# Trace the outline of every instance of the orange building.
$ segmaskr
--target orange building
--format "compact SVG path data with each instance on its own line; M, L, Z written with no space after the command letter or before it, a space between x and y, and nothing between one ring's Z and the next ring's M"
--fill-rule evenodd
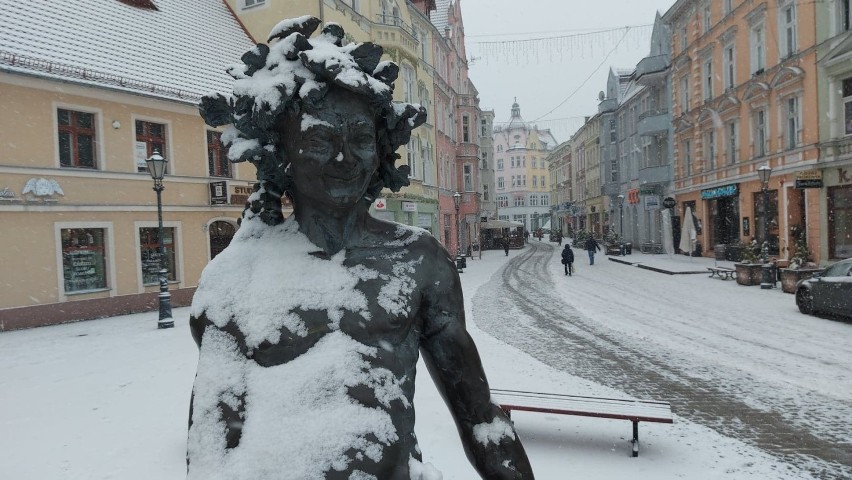
M760 3L744 0L678 0L663 17L672 32L672 67L675 174L675 189L681 216L687 205L691 207L701 226L698 239L706 256L713 255L714 246L767 240L771 257L789 258L795 227L806 229L810 246L820 245L820 189L798 188L796 179L806 176L818 165L819 149L815 10L819 3L782 0ZM765 206L757 169L765 164L772 168L772 174L768 184L768 202ZM813 247L814 261L825 260L825 253Z

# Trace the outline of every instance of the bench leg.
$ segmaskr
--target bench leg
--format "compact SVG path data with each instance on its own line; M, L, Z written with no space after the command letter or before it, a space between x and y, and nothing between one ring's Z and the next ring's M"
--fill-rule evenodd
M639 449L638 426L638 421L633 421L633 429L632 450L632 457L638 457L639 453Z

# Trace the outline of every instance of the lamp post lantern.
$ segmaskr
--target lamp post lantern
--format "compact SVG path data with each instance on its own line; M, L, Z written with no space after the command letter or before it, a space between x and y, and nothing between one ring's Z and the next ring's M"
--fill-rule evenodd
M146 160L148 171L154 181L154 185L153 189L156 193L157 197L158 224L159 226L158 235L159 261L160 267L158 273L158 278L160 287L159 298L159 314L158 329L172 328L174 325L171 308L170 295L166 278L167 272L165 264L165 250L163 240L163 229L162 206L161 194L164 189L163 182L167 161L156 149L153 154Z
M761 289L768 289L774 288L775 284L772 277L774 273L772 266L768 263L769 259L768 242L769 238L768 213L769 196L768 185L772 170L768 165L763 165L757 169L759 179L761 183L762 199L762 220L763 224L762 261L762 276Z
M620 252L623 257L625 254L625 250L623 234L623 214L624 194L617 195L619 210L620 210L619 227L620 232L619 235L619 242Z
M462 195L460 192L455 192L453 196L453 200L455 208L456 216L456 264L458 272L462 272L465 262L462 256L461 251L460 233L461 229L460 222L460 207Z

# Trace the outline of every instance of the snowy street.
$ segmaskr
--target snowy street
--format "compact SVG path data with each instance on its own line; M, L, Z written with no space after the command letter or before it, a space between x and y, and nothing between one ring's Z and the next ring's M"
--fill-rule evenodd
M469 330L476 341L492 388L670 401L676 418L674 425L640 423L641 455L630 458L630 422L523 412L512 415L539 480L632 478L653 480L766 479L839 479L852 477L852 450L846 421L852 414L852 323L799 314L792 295L742 286L702 274L668 275L614 262L599 253L592 267L584 251L576 250L576 274L564 277L556 244L535 241L522 250L483 252L482 260L470 258L462 279ZM0 405L0 478L41 479L177 480L184 477L189 396L197 362L197 350L187 328L188 308L175 309L176 329L157 331L155 312L0 334ZM446 409L421 363L417 380L417 433L425 459L443 472L444 480L470 480L476 477L467 462ZM674 269L704 271L712 259L633 254L619 259Z
M512 258L509 264L473 298L478 327L557 369L616 389L638 398L671 401L675 413L756 446L828 478L852 478L852 450L847 419L852 418L852 338L852 325L800 314L791 295L709 278L706 274L667 275L610 261L599 253L591 267L586 252L575 248L576 273L567 278L553 255L556 244L534 241ZM713 264L713 259L634 254L620 259L660 264L700 271Z

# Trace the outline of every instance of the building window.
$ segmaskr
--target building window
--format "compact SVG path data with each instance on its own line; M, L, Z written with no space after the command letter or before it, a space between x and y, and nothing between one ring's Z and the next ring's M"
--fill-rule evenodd
M64 289L66 294L107 288L105 245L106 236L105 229L93 228L70 228L60 230L62 252Z
M712 57L705 60L703 67L703 76L704 80L703 85L703 96L704 100L708 100L713 98L713 80Z
M207 137L208 167L209 176L214 177L231 177L230 163L227 158L227 148L224 147L221 141L221 133L207 130Z
M463 142L468 143L470 142L470 123L468 115L463 115L462 120L462 134Z
M406 64L407 65L403 65L403 86L404 102L414 102L413 98L414 78L414 72L412 67Z
M137 120L135 123L136 135L137 157L137 172L143 173L147 173L147 166L144 162L144 159L149 157L156 151L168 159L168 153L166 149L166 125L147 121ZM172 162L167 162L166 167L166 174L170 171L169 164ZM142 155L144 151L144 158L140 160L138 157Z
M852 186L846 185L840 186L828 187L827 194L827 203L828 211L832 212L828 217L829 258L835 259L848 258L852 258Z
M503 189L505 188L504 177L503 178L502 176L497 178L497 188L502 190Z
M685 140L683 143L683 152L682 159L684 172L684 176L688 177L692 175L692 161L691 140Z
M532 206L538 206L538 195L530 195L529 205Z
M482 186L483 196L483 201L489 201L489 187L487 184L483 184Z
M532 175L532 185L533 187L537 187L538 185L538 177L534 175L533 177Z
M767 143L768 136L765 110L759 110L755 113L754 122L754 157L761 157L767 154Z
M727 135L727 152L728 164L732 164L736 163L739 145L737 132L738 126L736 121L728 122Z
M794 54L797 50L796 27L796 16L795 3L791 1L780 9L779 28L780 37L779 45L781 58L785 59Z
M504 159L502 158L498 158L497 161L497 169L498 171L502 171L504 168Z
M158 274L160 268L159 239L159 229L156 227L143 227L139 229L140 249L140 257L142 269L142 274L143 284L148 285L159 283ZM163 241L165 253L165 266L167 270L166 277L168 281L176 281L175 259L176 260L174 237L174 228L170 227L163 227Z
M418 178L418 164L417 153L419 150L419 137L412 137L409 142L407 146L407 163L410 169L409 174L409 178Z
M793 149L798 145L799 139L799 106L798 97L792 97L787 99L786 104L786 141L788 149Z
M549 196L545 194L546 195L541 195L540 200L540 205L543 206L548 206L549 204Z
M852 134L852 77L842 80L842 92L844 107L844 122L845 126L844 133L846 135Z
M731 13L733 9L732 0L724 0L723 7L724 15L727 15Z
M265 4L266 0L244 0L244 8L249 8L259 6Z
M763 73L765 66L765 33L763 25L762 24L754 26L751 30L751 40L750 44L751 56L751 69L754 74L759 74Z
M471 164L467 163L463 165L463 171L464 191L468 192L473 191L473 171L472 173L473 168Z
M711 128L705 135L705 144L704 148L705 156L705 171L709 171L715 169L716 165L715 164L716 151L715 138L715 131Z
M680 87L681 113L689 111L690 98L689 87L689 76L685 76L681 78Z
M838 4L839 11L840 25L840 32L847 31L852 27L852 0L841 0Z
M615 143L617 140L616 122L613 118L609 122L609 129L610 133L609 137L610 143Z
M686 51L686 50L688 46L688 33L686 25L685 27L681 27L679 34L680 44L680 51L682 52Z
M481 119L481 131L480 136L482 137L486 137L488 136L487 127L487 121L483 119L482 121Z
M726 47L723 54L724 60L725 90L733 88L736 85L735 80L735 48L733 44Z
M96 137L95 114L61 109L57 109L58 137L60 166L78 168L96 168Z
M517 207L521 207L525 206L525 201L523 197L515 197L514 202L514 206Z
M521 178L522 179L521 186L527 186L526 175L522 175Z
M708 33L712 25L711 11L711 7L708 1L703 8L702 18L703 24L703 29L702 33Z

